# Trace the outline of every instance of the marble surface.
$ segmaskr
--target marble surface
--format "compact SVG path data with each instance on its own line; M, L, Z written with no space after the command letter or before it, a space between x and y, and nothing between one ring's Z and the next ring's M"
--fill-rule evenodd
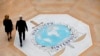
M16 31L15 28L16 21L18 20L19 16L19 15L23 15L23 18L26 20L28 20L34 17L39 14L46 14L44 13L49 14L47 13L52 14L50 13L55 14L69 14L74 17L83 22L84 22L89 25L92 39L93 43L93 46L91 47L81 54L78 56L100 56L100 12L99 14L100 10L100 0L65 0L67 1L63 0L47 0L51 2L50 3L46 3L45 0L41 0L43 2L38 3L40 2L36 2L40 0L10 0L11 1L7 0L0 0L0 56L26 56L25 54L15 47L14 48L14 44L13 46ZM14 29L12 33L12 35L13 39L9 42L7 40L7 36L5 32L4 33L4 28L2 24L2 22L4 18L5 13L6 14L9 14L11 19L12 19L14 25ZM55 3L52 3L53 2Z
M32 34L32 32L34 28L31 27L34 27L34 23L33 25L30 21L34 21L38 23L39 25L42 21L43 23L50 22L56 23L61 24L59 23L69 25L82 34L86 34L85 38L80 41L76 42L71 41L69 44L70 44L75 47L73 48L68 45L67 45L64 47L65 49L64 53L60 55L63 56L74 56L72 55L76 56L80 56L79 55L90 47L92 46L92 41L90 31L89 26L83 22L78 20L75 18L67 14L41 14L39 15L38 15L35 17L27 21L27 23L29 31L27 32L26 33L26 39L27 40L23 41L23 47L20 47L19 41L19 37L18 32L16 34L14 43L15 47L16 47L23 52L28 56L40 56L41 55L46 56L50 56L48 52L50 52L45 50L45 52L41 46L39 49L38 45L34 45L34 42L32 42L32 38L33 40L34 38ZM52 56L58 52L56 51L53 52L55 53L51 53ZM77 34L79 34L78 32ZM33 41L35 41L34 39ZM49 51L49 48L48 49Z

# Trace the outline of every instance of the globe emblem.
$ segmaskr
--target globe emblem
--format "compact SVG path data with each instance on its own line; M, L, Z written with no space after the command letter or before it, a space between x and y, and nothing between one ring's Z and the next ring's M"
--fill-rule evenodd
M49 47L56 46L57 45L65 39L69 37L71 33L69 29L69 28L64 25L58 24L54 24L50 25L44 25L41 27L39 29L35 35L35 41L39 44L43 46Z

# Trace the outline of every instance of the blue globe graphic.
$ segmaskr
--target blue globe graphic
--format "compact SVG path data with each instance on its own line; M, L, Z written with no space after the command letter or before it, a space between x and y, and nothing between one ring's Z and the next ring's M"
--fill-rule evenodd
M65 39L69 37L71 33L68 27L64 26L66 25L54 24L56 25L47 25L49 26L45 25L39 29L37 33L35 35L35 41L39 44L43 46L49 47L56 46L57 45Z

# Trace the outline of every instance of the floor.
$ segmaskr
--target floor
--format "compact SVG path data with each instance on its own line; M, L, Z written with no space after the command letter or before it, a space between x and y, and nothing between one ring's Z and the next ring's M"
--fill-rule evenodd
M57 55L60 56L78 56L83 52L89 48L93 45L92 42L90 31L89 26L81 21L76 19L76 18L69 16L71 15L65 14L42 14L38 15L27 21L28 31L26 31L26 39L27 40L23 41L23 47L20 47L19 38L18 32L16 30L16 34L14 42L14 46L20 50L28 56L41 56L39 55L44 56L57 56L54 54L59 54L57 53L62 52L62 54ZM74 37L70 37L66 36L66 38L64 38L67 33L68 35L68 30L66 34L66 27L67 27L66 25L68 25L68 27L69 30L70 28L72 33L73 31ZM55 46L51 46L54 48L52 49L51 50L50 46L55 43L56 42ZM44 25L50 27L48 28L46 29L48 30L44 30L47 28L43 28ZM41 25L39 25L37 26L31 22L34 22ZM37 29L43 30L41 31L43 32L38 32L38 30ZM65 27L65 28L61 29L63 28L59 28L63 26ZM58 42L55 41L58 40L59 39L61 40ZM47 23L49 23L54 23L51 25ZM61 34L62 30L64 33ZM63 25L61 26L59 26L59 27L57 25ZM64 51L60 51L62 50L64 49ZM57 24L55 25L57 26L52 26L54 25ZM60 32L58 31L59 29L60 31ZM63 38L65 39L60 39L62 38ZM41 24L39 23L43 23ZM71 34L70 36L72 36ZM53 36L53 40L52 38ZM41 42L41 46L40 44ZM42 28L44 29L41 29ZM63 34L65 35L62 35ZM83 36L85 37L82 37ZM69 40L71 41L68 41ZM43 46L45 47L42 47Z
M39 14L68 14L86 23L90 26L91 36L92 36L93 46L80 55L81 56L100 56L100 43L99 45L100 41L100 0L9 0L11 1L7 0L0 0L0 56L27 56L19 50L15 47L14 48L13 42L14 44L14 39L16 31L14 27L14 29L12 34L13 38L9 43L7 40L7 36L5 32L4 33L4 28L2 24L3 18L4 20L4 15L7 14L9 14L11 19L12 19L14 26L15 27L16 22L18 19L20 14L21 15L22 15L25 20L31 19L33 17Z

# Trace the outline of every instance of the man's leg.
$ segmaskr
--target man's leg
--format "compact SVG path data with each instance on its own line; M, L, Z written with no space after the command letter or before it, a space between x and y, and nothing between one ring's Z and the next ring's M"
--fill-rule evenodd
M23 40L25 40L25 30L23 33Z
M22 35L22 32L19 32L19 35L20 45L22 48L22 37L21 39Z

